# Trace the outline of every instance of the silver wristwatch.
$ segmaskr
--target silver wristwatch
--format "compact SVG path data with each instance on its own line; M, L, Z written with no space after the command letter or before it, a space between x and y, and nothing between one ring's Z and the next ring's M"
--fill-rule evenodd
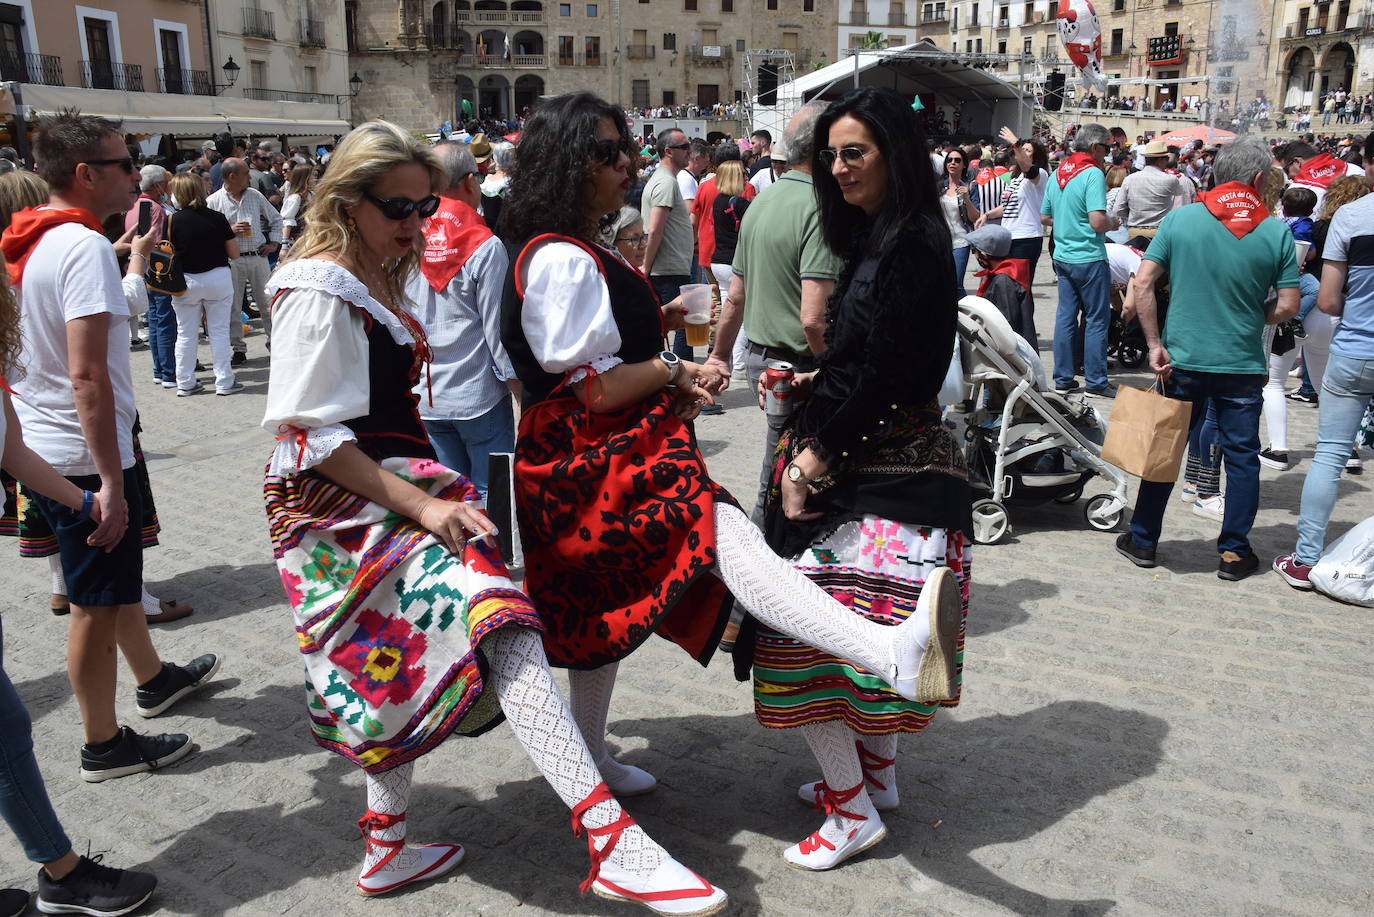
M670 372L669 378L666 384L670 386L675 385L681 372L682 366L680 357L671 351L667 350L658 353L658 358L666 365Z

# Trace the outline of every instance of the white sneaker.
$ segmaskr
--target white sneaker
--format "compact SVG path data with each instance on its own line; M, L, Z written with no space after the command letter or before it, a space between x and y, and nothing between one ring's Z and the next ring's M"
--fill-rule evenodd
M655 913L667 917L704 917L718 913L728 905L728 897L726 893L675 860L668 858L647 877L637 877L607 860L601 863L598 874L591 887L592 893L609 900L639 903Z
M962 617L960 588L949 567L937 567L925 581L915 610L897 628L893 641L888 681L893 691L907 700L927 703L955 697L956 649Z
M870 799L876 809L880 811L889 811L896 810L899 805L898 793L895 787L888 787L882 790L878 790L870 786L867 791ZM817 781L801 785L798 790L798 799L803 803L814 808L821 808L822 802L818 788L822 785L823 781Z
M1189 504L1196 503L1197 495L1196 485L1189 483L1185 483L1180 490L1179 499L1183 502Z
M1197 515L1219 521L1223 519L1224 513L1224 495L1218 494L1212 496L1199 499L1194 502L1192 512Z
M802 869L818 871L831 869L878 843L885 838L887 831L881 820L877 816L860 821L839 838L827 838L827 833L834 830L832 820L828 819L827 823L809 837L784 851L784 858L788 865Z

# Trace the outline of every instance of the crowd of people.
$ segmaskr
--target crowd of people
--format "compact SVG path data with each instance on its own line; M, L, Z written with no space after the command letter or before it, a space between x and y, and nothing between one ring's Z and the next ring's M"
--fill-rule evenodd
M412 844L405 829L415 763L451 734L478 736L504 719L587 838L591 867L581 890L669 915L717 913L729 898L651 839L618 800L657 789L656 777L611 755L605 732L619 663L657 632L704 665L726 651L765 728L800 728L822 776L796 792L824 815L819 828L780 854L798 869L828 870L884 840L883 812L897 808L898 741L959 701L972 565L971 473L940 404L968 270L1038 361L1033 277L1047 244L1057 285L1052 387L1060 396L1112 398L1111 327L1137 322L1163 394L1192 405L1184 499L1220 522L1218 576L1238 581L1261 568L1248 537L1260 501L1259 467L1293 468L1285 411L1297 400L1318 405L1318 441L1306 477L1294 550L1272 564L1289 585L1309 589L1343 472L1359 472L1357 438L1374 426L1374 266L1367 264L1374 140L1176 146L1087 123L1068 132L929 143L909 99L872 87L801 107L783 132L710 143L674 127L634 137L628 112L585 91L543 100L513 141L466 130L431 144L384 120L361 124L329 152L281 151L225 135L184 163L136 162L114 121L65 112L42 125L35 170L0 175L0 241L9 283L0 284L3 468L18 480L0 529L51 563L53 613L69 616L68 671L82 720L81 777L93 784L175 764L194 750L187 734L139 734L115 716L118 658L134 672L138 713L158 717L217 677L221 661L209 652L181 665L161 660L148 627L192 613L187 603L151 598L142 584L142 556L159 531L141 446L128 336L145 313L155 385L188 397L208 389L195 358L204 332L216 395L241 393L247 329L259 328L270 355L263 426L276 437L262 485L270 538L295 627L282 633L301 652L309 734L365 773L359 893L377 896L454 870L465 856L460 843ZM39 906L47 913L124 914L149 899L156 878L76 855L43 786L23 705L0 666L0 714L8 726L0 810L39 870ZM694 431L724 390L742 382L766 411L758 491L741 503L713 480ZM490 456L513 452L513 493L526 578L512 580L485 509ZM1138 566L1153 567L1171 483L1144 482L1117 551ZM714 305L705 353L689 331L700 295ZM173 282L152 267L164 239L177 254ZM1311 395L1284 392L1299 357ZM0 895L0 914L22 913L27 892ZM569 671L565 699L550 667Z

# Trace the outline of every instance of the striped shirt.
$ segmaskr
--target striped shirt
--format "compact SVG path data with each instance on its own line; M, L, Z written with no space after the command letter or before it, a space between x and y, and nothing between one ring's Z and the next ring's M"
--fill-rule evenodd
M237 235L240 255L255 255L263 245L269 242L281 242L282 219L280 214L260 192L250 187L244 190L238 201L234 200L223 187L207 198L207 207L223 214L231 225L239 221L247 221L250 225L249 235ZM264 236L264 226L269 228Z

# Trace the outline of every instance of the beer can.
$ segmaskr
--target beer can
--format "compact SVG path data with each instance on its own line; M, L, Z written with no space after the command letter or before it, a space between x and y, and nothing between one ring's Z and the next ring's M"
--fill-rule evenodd
M795 374L792 364L782 361L769 361L766 366L763 376L765 391L765 411L767 415L782 416L790 414L794 408L792 381Z

